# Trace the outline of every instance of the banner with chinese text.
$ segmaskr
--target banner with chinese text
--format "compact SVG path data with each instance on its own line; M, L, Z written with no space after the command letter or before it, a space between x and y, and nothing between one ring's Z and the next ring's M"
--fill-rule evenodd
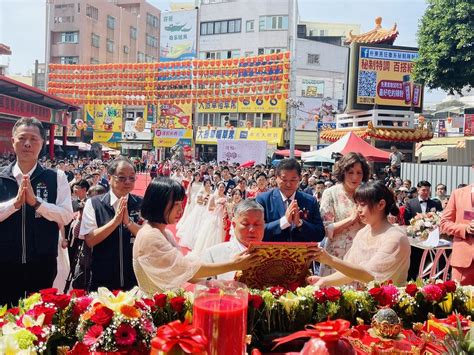
M116 104L85 104L84 107L84 115L88 130L100 131L109 132L122 132L123 109L122 105Z
M183 60L185 59L196 58L196 40L197 10L191 10L189 11L183 11L163 12L162 14L160 34L160 62Z
M177 129L181 129L192 128L192 103L185 103L183 104L164 104L160 105L160 108L158 113L157 128Z
M193 129L164 129L159 128L155 129L153 143L154 147L172 147L175 145L188 146L192 146L193 133Z
M217 144L217 140L263 140L272 145L283 146L284 142L283 138L283 128L249 128L251 129L243 128L226 128L224 127L220 128L201 126L197 128L196 139L196 144Z

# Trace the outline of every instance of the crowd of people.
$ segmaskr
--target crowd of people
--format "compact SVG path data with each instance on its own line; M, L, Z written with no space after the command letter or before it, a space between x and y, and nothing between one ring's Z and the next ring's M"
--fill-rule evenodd
M473 284L474 272L474 223L464 211L474 209L474 202L471 198L472 186L461 187L448 196L444 184L435 187L435 196L431 199L431 183L421 180L414 188L411 181L397 177L398 153L384 178L372 173L365 157L358 153L350 153L340 157L332 168L304 167L294 159L284 159L275 167L259 165L248 168L223 162L216 164L193 162L183 165L167 161L160 163L160 168L148 169L146 163L120 156L108 162L88 159L53 161L38 158L45 139L44 129L38 120L23 117L13 127L12 142L16 157L4 160L0 178L0 227L7 232L0 240L1 247L0 275L9 287L0 296L0 303L14 303L25 294L55 285L64 290L73 287L94 290L102 286L112 289L129 289L138 284L143 291L150 293L173 288L207 277L233 278L235 271L259 264L258 256L247 247L253 242L314 242L307 252L308 258L315 261L308 282L323 286L391 280L398 284L417 278L420 258L418 249L411 247L404 228L416 214L434 211L442 212L441 229L455 238L451 260L453 278L462 283ZM133 193L139 171L152 176L143 198ZM70 261L70 266L58 261L61 257Z

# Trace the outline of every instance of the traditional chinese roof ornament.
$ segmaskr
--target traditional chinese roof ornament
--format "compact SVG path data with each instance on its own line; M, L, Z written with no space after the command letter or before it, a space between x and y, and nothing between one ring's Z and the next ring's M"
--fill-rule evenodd
M382 21L382 17L377 17L375 20L376 27L368 32L358 35L352 35L352 29L349 33L349 37L346 37L345 44L356 43L371 44L382 44L393 45L393 44L399 33L397 29L397 24L395 23L391 29L383 29L381 26Z
M0 43L0 55L10 55L12 54L11 49L10 47L2 43Z

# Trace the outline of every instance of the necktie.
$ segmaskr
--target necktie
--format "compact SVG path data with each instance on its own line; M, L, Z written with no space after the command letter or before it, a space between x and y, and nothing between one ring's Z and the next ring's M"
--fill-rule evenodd
M286 201L286 207L287 209L290 205L292 201L292 200L288 198Z
M420 204L426 204L427 202L427 200L422 200L421 199Z

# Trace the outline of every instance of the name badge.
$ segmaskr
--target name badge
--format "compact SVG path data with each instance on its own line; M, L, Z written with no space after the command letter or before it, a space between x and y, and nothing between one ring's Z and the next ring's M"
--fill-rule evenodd
M462 217L466 220L470 221L474 221L474 211L472 210L465 210L464 213L464 217Z

